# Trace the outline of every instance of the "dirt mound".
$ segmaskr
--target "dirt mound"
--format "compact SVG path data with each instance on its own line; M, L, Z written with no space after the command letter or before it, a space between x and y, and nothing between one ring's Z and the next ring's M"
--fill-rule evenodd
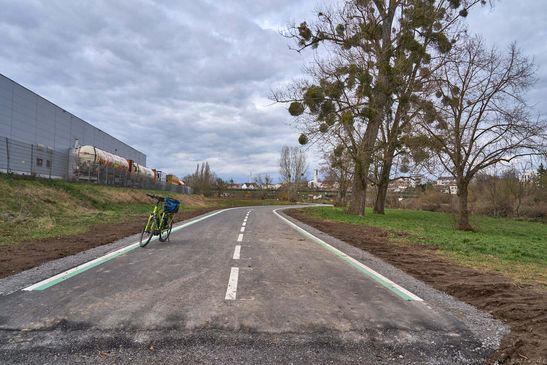
M91 226L87 233L76 235L60 237L56 237L12 245L0 245L0 278L2 278L34 267L51 260L75 254L82 251L113 242L119 239L141 232L146 216L134 217L130 222L115 224L102 224ZM176 213L175 220L178 221L188 219L206 213L216 208L202 208L195 210Z
M291 209L285 212L291 216L337 238L373 254L432 286L474 306L482 309L510 325L512 331L504 339L500 348L492 357L491 362L497 361L503 364L547 364L547 294L545 290L528 285L517 285L503 276L460 266L441 256L433 246L421 245L403 246L388 242L388 232L377 228L338 222L334 223L308 217L302 210Z

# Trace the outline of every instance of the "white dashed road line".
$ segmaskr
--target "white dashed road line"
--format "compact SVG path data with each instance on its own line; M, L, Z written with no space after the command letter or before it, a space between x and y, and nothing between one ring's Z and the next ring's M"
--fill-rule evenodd
M225 300L235 300L236 298L238 280L239 268L237 267L232 267L225 297Z
M236 300L238 278L239 272L239 267L232 267L225 297L225 300ZM248 211L243 221L241 229L236 242L243 242L243 232L245 232L246 227L246 223L249 217L250 211ZM234 250L233 259L238 260L240 259L241 249L241 245L236 245Z
M240 255L241 247L240 245L236 245L234 251L233 258L234 260L238 260L240 259Z

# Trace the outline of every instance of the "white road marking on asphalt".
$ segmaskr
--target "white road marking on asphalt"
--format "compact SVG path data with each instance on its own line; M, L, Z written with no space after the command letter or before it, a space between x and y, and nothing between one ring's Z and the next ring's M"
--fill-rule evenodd
M239 269L238 267L233 267L232 266L230 275L227 289L225 297L225 300L235 300L236 298L237 288Z
M245 227L243 226L242 225L240 232L244 233L243 232L245 231Z
M246 221L244 221L242 225L244 228L246 225Z
M243 234L239 234L237 241L238 242L242 242L243 238Z
M240 255L241 247L240 245L236 245L234 251L233 258L234 260L238 260L240 259Z
M276 215L286 223L306 237L314 241L327 249L342 259L366 274L373 279L401 297L404 297L406 300L423 301L422 299L411 292L400 286L379 273L365 265L359 261L339 250L317 237L297 225L281 215L276 211L282 209L279 208L272 211Z

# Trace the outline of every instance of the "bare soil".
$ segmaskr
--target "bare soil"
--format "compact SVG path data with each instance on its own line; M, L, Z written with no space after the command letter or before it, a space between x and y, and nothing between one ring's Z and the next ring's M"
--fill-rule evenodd
M371 253L437 289L447 293L461 300L490 313L510 326L512 331L503 340L500 348L489 361L504 364L547 364L547 293L544 289L530 285L517 285L507 278L499 274L463 267L442 256L436 247L428 245L403 245L388 241L388 232L378 228L352 224L326 221L307 216L301 209L285 210L288 215L352 245Z
M141 232L141 231L147 216L137 216L125 223L109 224L100 224L91 226L88 232L77 235L54 237L11 245L4 245L0 246L0 278L8 276L37 266L45 262L59 258L68 256L99 246L107 244L131 235ZM192 218L217 209L215 208L201 208L196 210L180 212L175 215L175 221L180 221Z

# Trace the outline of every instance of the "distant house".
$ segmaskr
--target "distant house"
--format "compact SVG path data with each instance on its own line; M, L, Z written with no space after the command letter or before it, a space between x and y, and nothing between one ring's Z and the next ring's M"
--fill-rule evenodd
M446 176L444 177L439 177L436 182L436 185L438 189L442 192L447 194L456 195L458 191L457 186L456 180L452 177L450 176Z
M237 190L241 189L241 185L236 183L229 183L231 184L227 184L226 187L227 190Z
M281 186L281 184L265 184L261 186L263 187L261 188L268 190L278 190Z
M416 185L414 181L409 177L402 177L400 178L390 182L388 186L388 191L395 192L395 193L399 192L403 192L407 190L408 188L415 187Z
M257 190L260 188L258 184L253 182L246 182L241 185L240 189L247 190Z
M422 175L415 175L413 176L401 177L397 179L390 182L388 186L388 191L395 192L402 192L410 188L414 188L418 185L423 183L424 179Z
M456 181L453 177L449 176L445 176L443 177L439 177L436 182L436 185L439 186L445 186L456 185Z

